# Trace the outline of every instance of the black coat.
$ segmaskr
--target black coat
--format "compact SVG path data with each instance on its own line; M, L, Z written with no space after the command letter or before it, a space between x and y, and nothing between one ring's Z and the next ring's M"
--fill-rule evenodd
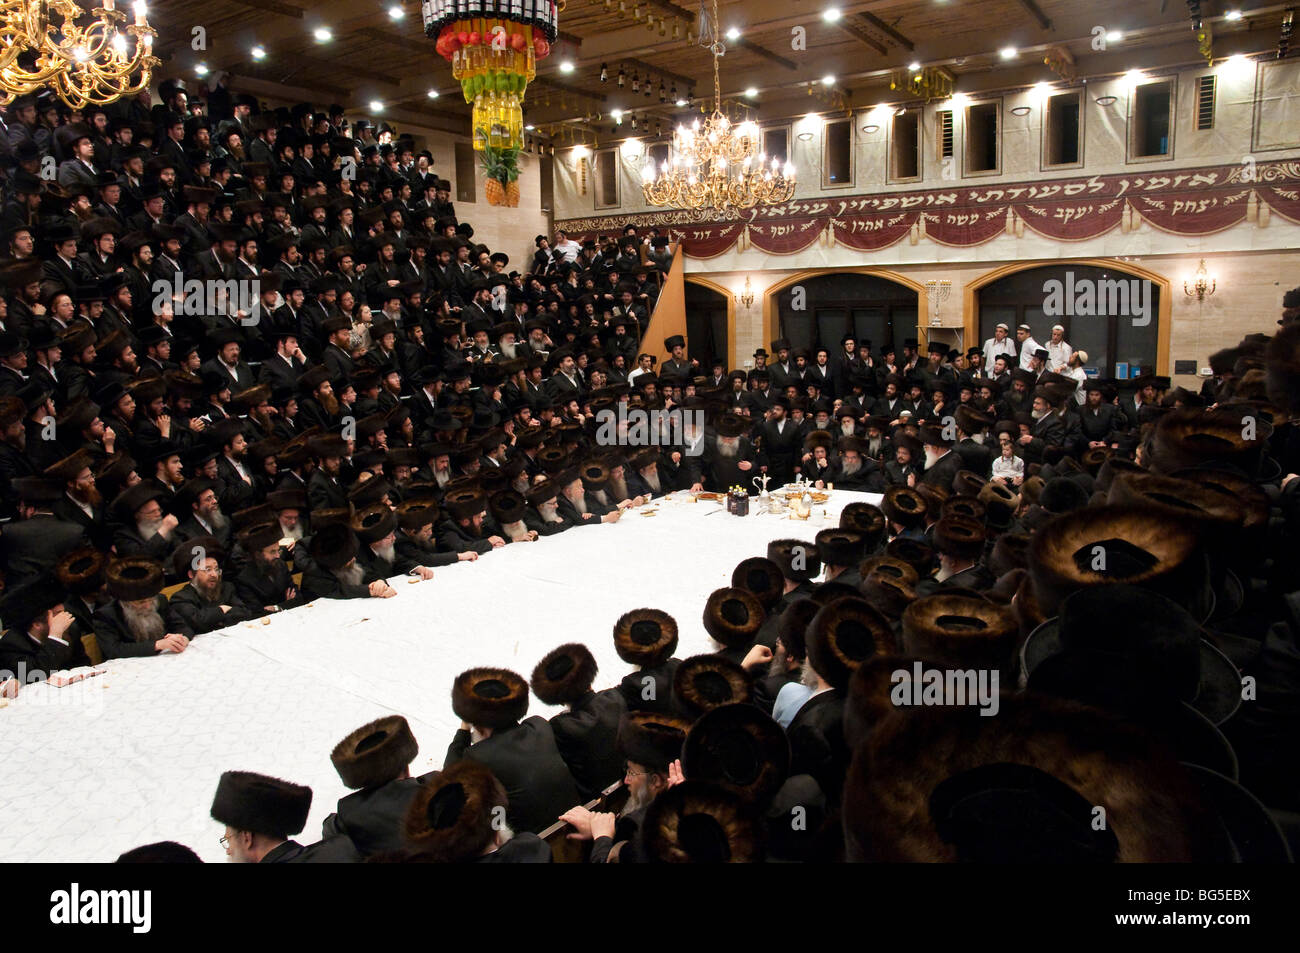
M787 730L792 756L790 774L810 774L816 779L829 801L838 802L850 754L843 733L843 693L835 688L809 698L795 715Z
M235 586L240 601L255 618L266 614L264 606L275 606L286 610L304 601L299 595L292 599L286 599L286 590L293 586L291 574L287 565L282 560L274 564L272 573L268 575L252 562L246 564L236 577Z
M672 688L676 670L680 663L680 659L670 658L659 666L639 669L627 675L620 681L619 690L623 696L627 709L633 711L649 711L667 714L676 713L677 705Z
M83 526L48 515L37 514L29 519L7 523L0 530L0 561L6 572L6 587L10 590L52 568L62 556L86 542Z
M539 832L557 820L559 815L581 802L574 779L560 754L550 723L539 716L531 716L514 726L495 730L491 737L471 745L471 731L459 729L448 749L444 769L467 758L486 765L506 789L508 800L507 818L511 828L517 831Z
M348 837L334 836L310 845L304 846L293 840L283 842L263 857L260 863L359 863L362 858Z
M597 693L590 692L569 710L553 717L550 722L560 754L572 773L581 799L585 801L596 797L606 788L623 776L623 759L616 743L620 719L627 708L622 692L614 687Z
M166 615L167 631L180 633L190 637L222 628L252 618L253 614L240 600L234 584L223 580L217 602L208 603L192 585L185 585L170 598ZM227 605L231 607L229 612L223 612L219 606ZM261 614L260 606L257 613Z
M10 677L18 678L22 666L22 682L27 683L42 680L51 673L68 667L73 654L71 646L54 639L48 638L38 644L26 633L10 628L0 638L0 683Z
M153 641L139 642L134 639L123 616L119 601L114 601L97 609L91 619L99 647L105 659L153 656L159 654ZM155 599L155 608L166 620L168 609L167 598L159 594ZM168 631L164 626L164 635Z
M407 809L421 786L421 780L413 778L399 778L376 787L356 791L340 799L335 812L326 818L322 827L322 838L343 835L349 839L363 858L377 853L402 849L407 846L404 836L404 822Z
M932 466L925 469L921 476L921 482L927 485L941 487L946 490L950 490L957 474L962 468L962 457L954 450L950 450Z

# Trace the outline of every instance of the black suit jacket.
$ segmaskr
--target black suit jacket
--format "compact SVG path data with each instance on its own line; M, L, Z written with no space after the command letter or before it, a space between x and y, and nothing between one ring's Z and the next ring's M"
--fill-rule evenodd
M531 716L514 726L495 730L491 737L472 745L470 730L458 729L448 749L444 769L466 759L474 760L488 767L506 789L508 799L507 816L511 829L536 833L553 823L559 815L579 803L579 795L573 778L559 751L550 722L538 716Z
M787 730L792 755L790 775L809 773L815 778L830 802L838 803L850 754L843 733L843 693L836 689L832 689L808 699L793 718Z
M92 622L97 641L105 659L154 656L158 654L153 641L137 642L132 635L123 616L119 601L114 601L97 609L92 618ZM155 597L155 607L166 620L168 605L166 597L160 594ZM164 634L168 631L165 627Z
M623 776L623 758L617 743L619 722L627 707L624 697L617 687L596 693L590 692L567 711L553 717L550 722L561 756L570 769L582 800L590 800Z
M410 803L421 787L421 778L399 778L378 786L356 791L339 799L335 811L325 819L322 826L322 838L329 838L341 835L349 839L363 858L386 851L398 850L408 846L404 836L405 816Z
M54 516L38 514L29 519L11 522L0 528L0 560L6 568L6 589L9 590L51 569L63 555L87 541L85 530L80 524L65 521Z
M0 684L9 677L18 678L21 672L23 683L41 681L51 673L68 667L72 654L71 646L49 638L37 644L27 633L10 628L0 638Z

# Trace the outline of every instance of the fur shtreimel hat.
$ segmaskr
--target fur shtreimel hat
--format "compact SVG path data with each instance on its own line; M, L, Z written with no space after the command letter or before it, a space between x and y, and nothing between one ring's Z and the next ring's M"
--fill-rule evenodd
M643 711L625 713L621 719L618 731L618 745L625 758L653 773L666 774L670 763L681 757L683 744L691 725L688 721L677 716L654 712Z
M65 554L54 567L55 578L64 589L71 594L82 595L97 591L103 583L104 573L108 560L107 556L98 550L90 547L81 547Z
M310 543L310 555L324 568L332 571L342 569L356 556L358 548L357 539L350 525L344 521L317 528Z
M764 557L750 557L739 563L733 571L731 579L731 587L746 590L755 596L766 611L770 611L783 594L784 588L784 581L780 567L771 560Z
M302 831L306 824L312 801L312 788L251 772L228 771L221 775L210 810L213 819L233 829L259 834L272 838L285 839Z
M810 665L832 688L846 689L853 670L873 655L892 653L895 649L895 636L886 618L865 599L852 597L836 600L822 607L809 625L807 631L807 657Z
M906 608L918 597L913 585L895 577L876 571L868 574L863 580L859 587L862 597L891 622L898 622Z
M724 788L701 781L688 780L672 787L651 804L645 819L643 844L648 855L655 861L671 863L746 863L761 860L763 855L762 827L750 806L738 795Z
M886 548L886 554L893 556L910 564L916 571L919 577L929 576L932 565L934 553L931 547L920 540L907 537L899 536L890 541Z
M331 753L331 760L345 786L355 790L363 790L379 786L397 778L418 754L418 745L405 718L398 714L375 720L355 730L338 743Z
M674 693L685 710L696 716L721 705L749 701L751 688L751 677L740 665L718 655L698 655L682 661L675 672L673 686Z
M1181 409L1164 414L1157 423L1150 447L1149 464L1153 471L1166 474L1181 468L1209 463L1235 468L1250 478L1258 473L1271 427L1266 426L1262 418L1254 414L1223 410ZM1252 439L1245 437L1253 431Z
M546 655L533 670L531 680L532 689L540 701L548 705L572 704L588 694L598 670L595 658L586 646L578 643L570 643L558 647Z
M873 552L879 545L885 531L885 516L880 508L872 504L861 502L853 502L844 507L840 515L839 527L859 533L864 537L864 547L869 552Z
M164 585L164 569L161 563L151 558L142 556L131 556L113 560L108 566L106 573L107 584L111 594L120 601L136 601L155 597L160 593Z
M769 543L767 547L767 558L773 561L780 569L785 578L799 582L810 581L820 573L821 567L815 543L794 539L779 539Z
M779 618L777 636L784 647L788 656L801 661L806 658L806 635L808 627L822 606L810 598L800 598L789 603Z
M352 528L360 543L367 544L376 542L396 531L398 524L397 514L388 506L383 504L376 504L357 513L352 521Z
M694 780L714 783L738 794L749 801L761 804L773 795L786 779L791 759L790 746L783 729L770 717L750 704L730 704L717 707L701 716L689 730L682 750L683 774Z
M1053 519L1031 537L1028 566L1037 602L1045 617L1055 615L1062 601L1072 592L1094 586L1125 583L1161 592L1186 606L1200 619L1208 612L1209 594L1206 590L1206 568L1194 522L1168 512L1141 505L1109 504L1075 511Z
M1019 628L1016 616L1009 606L997 605L979 596L934 595L915 600L902 614L902 647L905 652L941 664L957 667L1007 670L1012 665Z
M465 671L456 678L452 691L452 706L455 714L470 725L494 728L504 728L514 725L525 716L528 706L528 683L514 671L497 668L476 668Z
M1142 730L1090 708L1027 694L1002 697L997 718L983 717L979 705L903 707L876 725L869 740L858 747L846 777L843 805L847 860L861 862L1100 862L1189 862L1220 856L1222 845L1217 826L1183 767ZM1040 771L1076 792L1078 799L1035 775L1006 768L1008 764ZM1095 805L1106 809L1106 831L1097 830L1091 822Z
M757 598L746 589L728 588L715 589L706 602L703 613L703 624L706 631L711 637L727 648L738 648L748 646L757 634L766 616L766 612Z
M864 579L873 572L878 572L882 575L908 585L914 585L920 578L916 568L910 563L898 557L887 554L882 554L865 559L859 567L859 573Z
M820 561L824 564L855 567L865 554L865 540L862 535L851 530L833 528L819 531L815 537L815 543Z
M507 806L507 795L504 787L488 767L467 758L425 779L408 808L403 826L406 839L423 855L437 862L459 862L478 857L495 839L494 812Z
M964 560L969 559L978 560L983 553L986 537L984 526L973 519L954 515L941 518L934 526L934 547L941 554Z
M919 526L924 522L927 504L924 498L912 488L901 486L895 486L887 489L882 499L880 507L885 516L892 522L907 528Z
M641 668L653 668L668 660L676 649L678 641L678 629L675 618L659 609L642 608L629 611L619 618L614 627L613 634L616 652L623 661Z

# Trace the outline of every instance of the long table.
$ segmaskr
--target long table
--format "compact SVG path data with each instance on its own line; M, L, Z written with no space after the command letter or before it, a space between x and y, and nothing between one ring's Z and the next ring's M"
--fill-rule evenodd
M584 642L598 661L597 690L615 685L630 669L613 651L612 625L628 609L650 606L672 613L680 628L678 658L714 650L702 624L702 607L709 592L728 584L733 567L747 556L762 555L769 540L790 537L812 542L817 530L837 525L840 510L851 501L879 502L879 495L836 490L805 522L759 511L742 518L726 513L722 504L675 493L627 514L618 523L578 528L534 543L511 544L473 561L438 569L430 581L394 578L395 598L318 601L301 608L198 636L182 654L106 661L104 674L61 688L34 683L0 709L0 817L0 861L108 862L127 849L159 840L178 840L207 861L224 861L220 827L207 813L222 771L249 769L311 786L315 796L302 843L318 840L321 823L346 791L328 758L334 745L354 728L389 713L405 714L421 747L412 774L438 769L459 722L450 705L451 682L465 668L487 665L513 668L526 678L544 654L564 642ZM559 711L533 699L528 713L550 715Z

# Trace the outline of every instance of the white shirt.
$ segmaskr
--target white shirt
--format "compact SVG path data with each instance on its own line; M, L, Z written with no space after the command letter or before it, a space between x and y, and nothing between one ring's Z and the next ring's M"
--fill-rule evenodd
M1023 477L1024 471L1024 460L1014 454L1009 460L999 456L992 465L992 476L1010 480L1015 477Z
M1020 354L1019 367L1023 370L1031 370L1031 362L1034 352L1041 347L1030 335L1026 340L1019 345L1020 349Z
M1005 354L1009 356L1014 356L1016 351L1014 339L1008 336L1000 342L993 337L985 340L982 351L985 368L992 369L995 358L1000 354Z
M1073 354L1073 348L1063 340L1058 344L1050 342L1045 345L1049 355L1047 364L1049 370L1060 373L1064 373Z
M562 252L564 261L571 262L575 261L582 249L580 244L570 239L567 239L556 244L554 249Z

